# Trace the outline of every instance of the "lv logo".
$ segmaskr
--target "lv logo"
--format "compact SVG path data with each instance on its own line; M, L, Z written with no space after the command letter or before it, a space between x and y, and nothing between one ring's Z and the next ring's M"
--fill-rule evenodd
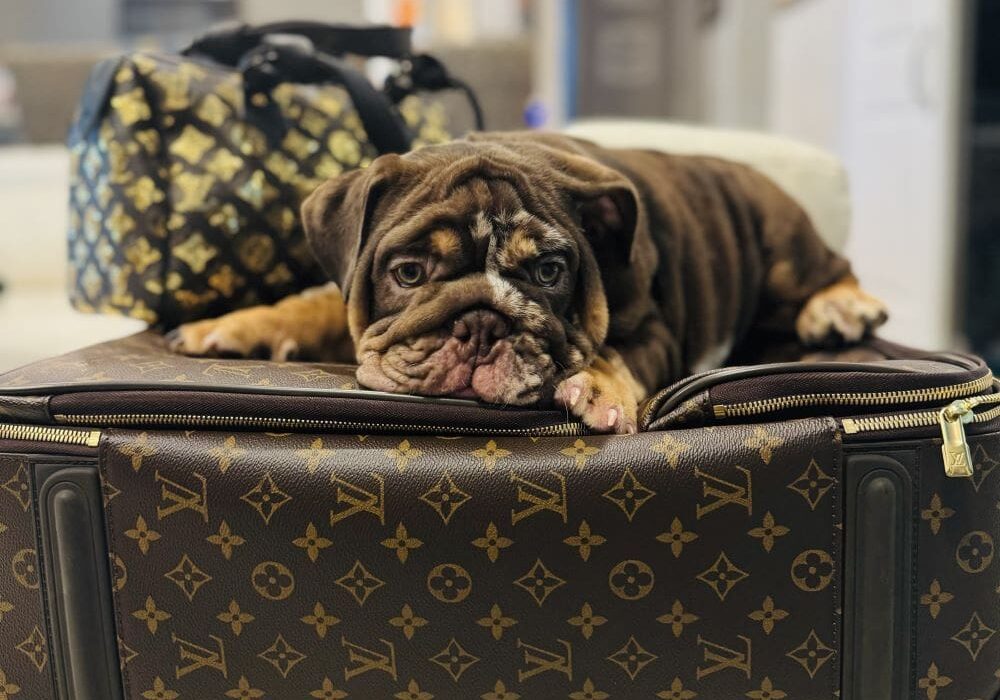
M377 484L377 491L371 491L333 475L330 480L337 485L336 504L347 504L344 508L330 511L330 522L331 526L359 513L366 512L377 517L381 525L385 525L384 476L373 472L371 476Z
M572 651L570 643L560 639L556 641L563 647L565 653L554 652L525 643L518 639L517 648L523 650L524 662L528 667L524 670L518 669L518 681L522 682L527 679L546 672L553 672L565 675L568 680L572 680Z
M161 484L161 505L157 505L157 517L161 520L184 510L191 510L201 515L206 524L209 520L206 478L195 472L191 475L200 482L200 487L197 491L164 477L157 471L155 475L155 481Z
M738 636L744 647L742 651L711 642L699 635L697 639L698 646L702 649L704 662L711 665L696 668L696 676L699 681L706 677L727 669L732 669L744 673L749 681L752 674L752 642L748 637Z
M697 505L696 515L699 520L704 516L727 505L734 505L744 508L748 514L752 514L752 492L751 473L747 468L737 466L736 470L743 476L742 483L730 481L708 473L699 468L694 469L696 477L702 480L703 494L709 501Z
M557 491L515 474L511 474L511 480L517 484L517 502L529 504L520 510L512 509L511 514L512 525L543 511L551 511L561 516L563 523L567 523L568 513L567 508L566 477L554 471L548 472L558 482Z
M378 640L388 649L388 655L350 642L342 636L341 645L348 650L348 660L354 666L349 666L344 669L345 680L350 680L355 677L373 671L380 671L389 675L393 680L397 680L397 672L394 645L390 642L383 639Z
M213 669L221 673L224 678L228 678L228 673L223 640L211 634L210 638L215 642L218 650L213 650L183 639L172 633L171 638L178 647L179 661L187 665L176 665L175 670L176 679L179 679L193 672L203 668Z

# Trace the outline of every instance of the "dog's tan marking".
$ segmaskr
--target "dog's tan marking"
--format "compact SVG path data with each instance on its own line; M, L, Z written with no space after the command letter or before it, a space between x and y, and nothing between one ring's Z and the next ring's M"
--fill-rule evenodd
M887 309L881 301L862 290L854 276L850 276L821 290L808 299L797 318L796 329L799 338L808 345L817 346L859 341L887 320Z
M449 229L437 229L432 232L429 237L430 245L433 252L440 258L446 258L457 254L460 250L461 246L459 237L455 232Z
M196 356L214 356L228 354L251 356L262 350L274 360L284 361L294 357L302 357L334 361L352 361L354 356L353 345L347 331L345 302L338 286L334 282L286 298L273 306L260 306L239 310L217 318L182 325L170 335L170 347L173 351Z
M646 395L646 391L634 377L618 353L606 347L589 367L561 382L555 393L555 401L569 410L590 428L596 432L636 433L638 404Z
M491 221L485 212L481 211L477 213L471 232L475 240L481 240L490 237L493 232L493 227Z
M522 228L518 228L509 237L498 254L500 266L506 269L515 269L539 256L539 248L534 238Z

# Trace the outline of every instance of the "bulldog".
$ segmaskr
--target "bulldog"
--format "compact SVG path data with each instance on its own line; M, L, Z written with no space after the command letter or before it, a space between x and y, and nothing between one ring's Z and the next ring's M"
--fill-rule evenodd
M884 305L860 288L847 262L823 244L804 210L768 178L750 167L715 158L672 155L651 150L616 150L557 134L480 133L448 144L378 158L369 166L323 183L302 205L305 236L333 282L276 303L182 326L169 336L172 349L190 355L259 356L358 362L357 379L362 386L388 392L474 399L514 407L554 400L596 432L635 432L638 405L649 393L687 375L751 357L755 349L792 337L806 347L840 345L858 342L887 319Z

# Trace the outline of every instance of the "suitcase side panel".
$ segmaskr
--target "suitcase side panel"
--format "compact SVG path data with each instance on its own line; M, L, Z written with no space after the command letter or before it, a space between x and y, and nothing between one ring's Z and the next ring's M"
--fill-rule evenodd
M120 494L106 506L110 545L128 576L116 595L128 700L160 687L181 695L218 696L256 690L277 697L448 698L632 697L702 698L769 697L834 698L840 689L839 629L841 552L840 445L831 421L811 420L772 425L690 430L625 437L460 439L203 433L107 432L102 461L105 483Z

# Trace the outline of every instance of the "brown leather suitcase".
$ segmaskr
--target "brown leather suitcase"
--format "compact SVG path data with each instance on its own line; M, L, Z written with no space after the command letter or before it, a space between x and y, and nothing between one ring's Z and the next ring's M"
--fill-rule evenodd
M713 371L677 384L647 402L639 436L592 437L558 411L503 410L455 400L429 400L359 391L347 366L183 358L167 353L159 336L147 333L33 365L0 379L0 697L153 700L217 698L542 699L659 698L669 700L994 699L1000 689L1000 561L995 548L1000 535L1000 398L988 368L972 356L945 354L856 363L778 364Z

